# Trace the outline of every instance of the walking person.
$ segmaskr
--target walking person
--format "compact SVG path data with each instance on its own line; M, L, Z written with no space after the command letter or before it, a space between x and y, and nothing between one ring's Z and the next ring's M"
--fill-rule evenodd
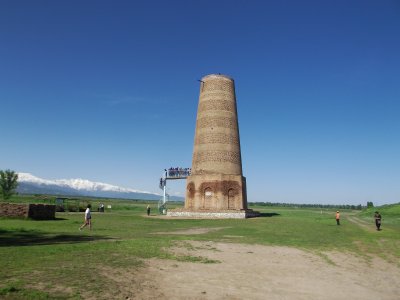
M84 224L78 229L81 230L85 227L88 226L90 231L92 227L91 222L91 214L90 207L91 209L91 204L88 204L86 209L85 212L85 219Z
M376 211L374 216L375 222L376 227L378 231L380 231L381 221L381 216L379 212L377 211Z
M338 225L340 225L340 213L341 212L337 211L335 217L337 224Z
M150 209L151 211L150 205L148 205L146 211L147 209L147 216L151 215L150 214Z

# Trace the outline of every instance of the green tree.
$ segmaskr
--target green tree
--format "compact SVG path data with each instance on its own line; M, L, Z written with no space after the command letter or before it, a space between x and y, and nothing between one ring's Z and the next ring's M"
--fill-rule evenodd
M15 172L8 169L4 171L0 169L0 191L4 200L8 199L14 194L16 189L18 185L18 174Z

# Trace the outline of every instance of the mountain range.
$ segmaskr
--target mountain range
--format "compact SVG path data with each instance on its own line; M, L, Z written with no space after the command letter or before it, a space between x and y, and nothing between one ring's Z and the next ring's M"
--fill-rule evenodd
M105 183L98 182L94 182L84 179L65 179L49 180L40 178L28 173L18 173L18 183L17 192L23 194L47 194L52 195L75 196L103 197L106 198L132 199L151 200L160 200L163 195L121 187ZM182 197L171 196L170 200L184 201Z

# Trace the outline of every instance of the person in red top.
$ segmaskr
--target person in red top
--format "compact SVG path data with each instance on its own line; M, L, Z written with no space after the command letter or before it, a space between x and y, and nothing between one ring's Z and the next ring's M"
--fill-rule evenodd
M335 219L336 218L337 225L340 225L340 214L338 210L336 213Z

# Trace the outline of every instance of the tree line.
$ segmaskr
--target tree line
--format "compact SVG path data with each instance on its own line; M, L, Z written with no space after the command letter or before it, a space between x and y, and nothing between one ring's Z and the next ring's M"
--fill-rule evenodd
M344 209L361 210L364 208L361 204L357 205L344 205L324 204L302 204L286 203L266 202L248 202L249 206L265 206L282 207L286 207L307 208L313 208L334 209Z

